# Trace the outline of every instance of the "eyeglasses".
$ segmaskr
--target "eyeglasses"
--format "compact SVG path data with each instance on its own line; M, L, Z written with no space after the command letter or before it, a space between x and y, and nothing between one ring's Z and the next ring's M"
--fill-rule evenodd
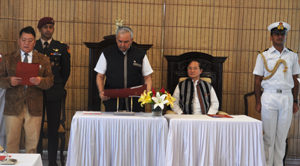
M200 68L197 67L187 67L188 70L196 70Z

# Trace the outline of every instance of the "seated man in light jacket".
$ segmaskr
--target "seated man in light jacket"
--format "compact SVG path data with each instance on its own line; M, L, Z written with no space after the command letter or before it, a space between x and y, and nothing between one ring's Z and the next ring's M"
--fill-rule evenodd
M173 96L176 100L172 109L176 114L217 114L218 110L219 104L215 91L211 84L200 79L200 75L203 70L200 66L202 66L198 60L191 60L188 65L187 70L189 78L181 82L176 86Z

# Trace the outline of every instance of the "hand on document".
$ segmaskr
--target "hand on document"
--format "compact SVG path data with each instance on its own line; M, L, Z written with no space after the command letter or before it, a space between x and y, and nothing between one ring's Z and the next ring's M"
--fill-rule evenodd
M108 97L106 96L105 95L104 91L101 91L99 95L101 100L105 101L111 98Z
M39 85L41 80L41 78L39 77L31 77L30 80L31 83L35 85Z
M22 82L22 78L18 77L12 77L11 76L10 81L11 86L16 86L21 84Z

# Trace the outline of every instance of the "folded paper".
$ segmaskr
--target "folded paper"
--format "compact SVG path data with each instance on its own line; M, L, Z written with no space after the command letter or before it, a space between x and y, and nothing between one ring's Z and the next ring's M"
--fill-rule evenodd
M233 117L228 115L222 114L206 114L209 116L215 118L233 118Z
M145 85L142 85L129 88L119 89L108 89L104 90L104 96L106 96L110 98L118 98L116 97L122 98L135 97L139 97L144 91L144 89L145 91L147 87L146 83Z
M35 85L31 83L30 80L31 77L37 77L38 75L39 68L39 64L37 63L28 63L20 62L20 60L17 64L16 75L14 76L22 78L22 82L21 85Z

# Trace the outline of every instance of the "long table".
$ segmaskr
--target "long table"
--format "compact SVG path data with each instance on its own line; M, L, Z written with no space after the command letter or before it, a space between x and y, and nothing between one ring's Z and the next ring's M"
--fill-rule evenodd
M151 166L161 166L165 165L165 153L168 130L167 120L163 117L152 117L151 113L135 113L135 116L117 116L110 112L104 112L100 115L86 115L81 111L77 111L72 120L67 159L67 166L85 166L89 165L94 166Z
M262 122L244 115L232 116L234 118L214 118L204 115L165 115L169 123L169 129L166 156L166 165L169 166L222 166L265 166L265 156L263 146L263 139Z

